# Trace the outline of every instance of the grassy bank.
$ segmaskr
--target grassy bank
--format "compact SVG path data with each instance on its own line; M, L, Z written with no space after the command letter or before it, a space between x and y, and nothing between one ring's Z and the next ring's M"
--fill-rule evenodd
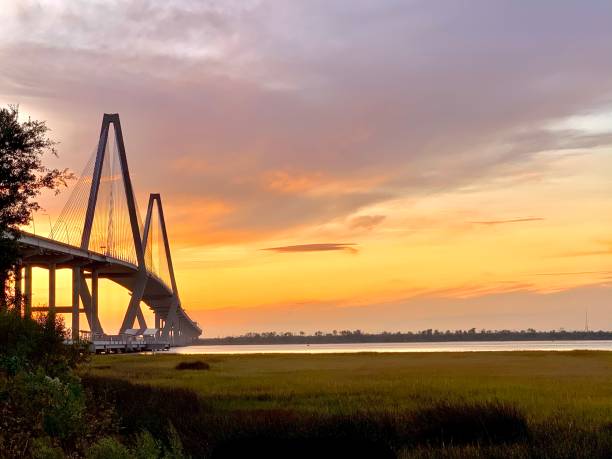
M80 371L99 396L114 397L128 411L134 391L132 384L146 385L151 394L136 403L163 412L175 424L187 448L195 456L206 454L222 458L227 448L243 445L246 451L264 447L270 457L280 448L279 455L306 451L306 445L320 445L312 454L333 451L336 446L358 445L353 457L374 448L379 454L419 457L447 455L451 457L610 457L612 450L612 353L579 351L574 352L448 353L416 354L240 355L229 356L141 355L98 356ZM197 370L177 370L177 364L198 360L206 362L210 368ZM138 429L138 416L123 413L132 429ZM112 395L103 389L111 379L116 386ZM147 425L153 431L166 426Z

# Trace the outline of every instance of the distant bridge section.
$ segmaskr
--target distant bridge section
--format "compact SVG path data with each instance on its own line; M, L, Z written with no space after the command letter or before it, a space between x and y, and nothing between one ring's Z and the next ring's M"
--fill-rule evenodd
M141 219L131 182L122 132L118 114L104 114L98 145L78 181L48 238L22 232L19 242L22 250L21 269L16 269L15 292L18 304L24 303L24 315L45 311L50 314L65 313L72 315L72 336L75 340L84 334L95 343L110 343L111 348L120 349L119 343L126 343L125 349L139 350L169 345L186 345L199 337L202 331L182 307L175 277L161 198L159 194L150 194L144 225ZM98 282L99 278L106 278L126 288L131 293L119 334L106 334L99 319ZM32 307L32 267L43 267L49 271L48 304L42 307ZM56 305L56 269L67 268L72 269L72 301L70 305ZM155 327L148 326L141 308L143 302L154 312ZM80 331L82 314L88 323L89 331Z

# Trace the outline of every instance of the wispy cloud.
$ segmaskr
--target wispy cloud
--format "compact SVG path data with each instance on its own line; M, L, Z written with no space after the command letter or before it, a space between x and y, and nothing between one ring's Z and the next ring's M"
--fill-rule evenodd
M569 258L574 257L585 257L607 255L612 255L612 241L602 240L604 241L597 241L597 246L602 248L594 248L590 250L578 250L565 252L555 256L564 258L567 257Z
M539 217L526 217L524 218L509 219L501 220L475 221L471 222L472 224L487 225L496 225L512 223L529 222L538 221L542 221L546 219Z
M351 253L357 253L356 244L352 243L317 243L313 244L306 244L287 246L276 247L261 249L263 250L281 253L308 252L342 251L345 251Z
M370 230L381 223L385 220L386 216L382 215L363 215L352 218L349 223L349 227L352 229L363 229Z
M536 275L541 276L566 276L581 275L604 274L609 274L612 272L610 271L580 271L576 272L552 272L540 273L536 273Z

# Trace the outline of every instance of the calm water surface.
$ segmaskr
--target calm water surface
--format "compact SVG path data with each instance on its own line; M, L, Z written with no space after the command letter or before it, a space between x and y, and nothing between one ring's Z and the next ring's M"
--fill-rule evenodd
M242 345L196 345L170 349L169 352L183 354L268 354L281 353L304 354L378 352L463 352L486 351L558 351L581 350L601 350L612 351L612 341L607 340L593 341L494 341L472 342L440 342L418 343L362 343L318 344Z

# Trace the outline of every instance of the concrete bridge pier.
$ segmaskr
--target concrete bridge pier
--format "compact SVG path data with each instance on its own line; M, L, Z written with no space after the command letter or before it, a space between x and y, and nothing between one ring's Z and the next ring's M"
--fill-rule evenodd
M49 263L48 268L48 311L49 315L54 317L56 313L56 263Z
M29 264L24 264L24 284L25 294L23 299L24 301L24 317L31 317L32 301L32 266Z
M79 339L82 322L80 314L84 313L92 333L102 334L98 313L98 269L90 263L77 260L57 259L43 263L35 257L31 260L26 257L21 263L20 268L15 270L14 288L16 303L23 308L22 312L24 317L31 317L32 312L44 312L54 317L57 313L71 314L72 324L72 330L71 335L72 339ZM32 293L33 281L32 270L34 266L46 268L48 272L48 296L46 305L34 307L32 305ZM57 305L57 272L58 268L67 268L72 270L72 297L70 305ZM92 288L90 292L85 279L86 275L85 270L90 274Z
M72 267L72 337L73 340L79 340L80 320L80 286L81 282L82 270L80 266Z
M91 293L90 316L90 329L92 333L92 340L94 335L102 331L98 329L97 325L99 321L98 309L99 291L98 284L99 286L99 274L98 270L94 268L91 272Z
M21 263L18 263L15 269L14 278L14 296L15 306L21 314L22 300L22 268Z

